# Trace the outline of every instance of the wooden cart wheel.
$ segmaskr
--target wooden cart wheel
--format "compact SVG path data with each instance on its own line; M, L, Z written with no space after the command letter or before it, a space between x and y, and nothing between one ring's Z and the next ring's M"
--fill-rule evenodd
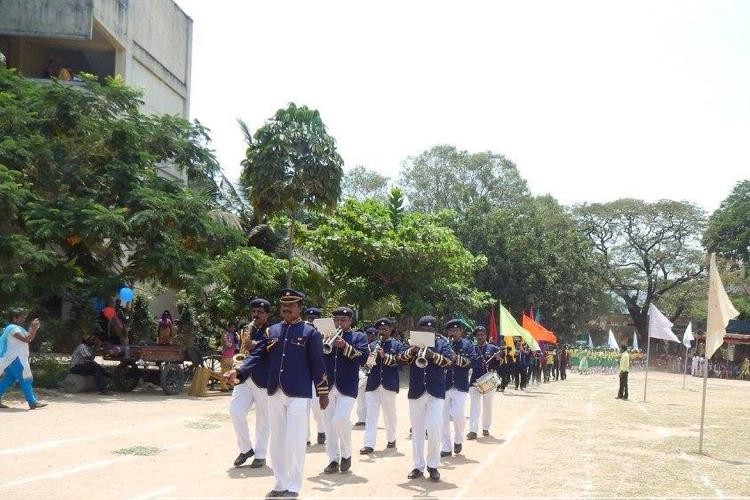
M213 372L218 373L222 372L220 356L216 355L208 356L203 358L203 366ZM213 390L218 383L220 382L214 378L209 378L208 385L209 389Z
M160 378L161 382L161 386L165 394L170 395L174 395L179 394L183 390L185 382L185 376L182 368L179 364L173 363L165 363L161 369L161 374Z
M137 386L141 377L140 371L133 361L123 361L114 369L113 382L117 390L124 392L132 392Z

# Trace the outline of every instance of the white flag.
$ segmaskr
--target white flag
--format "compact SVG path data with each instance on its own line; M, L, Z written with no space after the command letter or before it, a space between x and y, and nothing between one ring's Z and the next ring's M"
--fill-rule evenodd
M739 312L735 309L728 296L721 281L716 265L715 254L712 253L710 259L709 282L706 339L706 358L710 359L717 349L721 346L724 341L725 330L729 320L738 316Z
M650 304L649 309L649 338L656 338L680 343L680 341L672 331L673 323L656 308L655 304Z
M691 348L691 343L694 339L694 337L692 333L692 324L690 321L684 333L682 341L683 345L687 348Z
M637 331L634 331L633 342L633 349L635 350L639 350L638 340L637 335Z
M593 348L594 347L590 334L588 336L588 346L589 348Z
M611 329L609 330L608 345L612 349L620 351L619 350L619 346Z

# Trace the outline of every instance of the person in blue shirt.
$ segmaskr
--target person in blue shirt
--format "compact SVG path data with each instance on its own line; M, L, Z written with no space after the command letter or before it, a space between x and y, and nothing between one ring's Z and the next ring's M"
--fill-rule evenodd
M495 390L491 390L481 395L475 384L477 380L489 372L497 369L504 354L498 347L487 342L487 333L485 327L477 326L473 332L477 340L476 355L472 365L472 371L470 381L471 387L469 388L470 406L469 432L466 437L469 441L477 438L480 413L482 417L482 433L485 437L489 436L492 420L492 412Z
M267 381L268 377L268 363L266 358L262 358L248 373L243 382L234 386L229 411L237 440L239 454L234 463L235 468L243 465L250 457L255 456L250 468L259 468L265 466L269 433ZM251 301L249 305L252 319L251 323L245 326L239 336L241 340L238 353L247 356L257 349L260 343L266 336L271 307L270 302L262 298L258 298ZM255 415L255 431L256 445L254 449L249 436L247 420L250 409L255 405L256 410Z
M365 392L367 409L364 442L364 447L360 450L360 454L366 455L374 452L379 415L382 407L387 443L386 448L396 448L396 429L397 425L396 396L399 391L399 376L400 368L397 358L407 348L401 341L393 337L393 322L388 318L380 318L375 324L379 338L370 344L370 349L376 353L376 362L367 377Z
M426 350L427 365L423 368L417 366L418 355L421 350L420 346L412 346L398 357L400 362L409 365L409 388L408 393L410 416L412 427L412 454L413 470L406 476L409 480L423 477L425 465L431 481L440 481L440 474L438 470L440 458L440 435L446 387L446 368L451 365L454 355L447 339L437 334L437 319L432 316L423 316L417 323L417 330L436 333L434 346ZM428 450L425 458L423 435L427 432Z
M442 450L439 456L444 457L451 456L451 443L453 443L453 453L458 454L462 453L462 444L464 439L465 419L465 403L469 388L469 371L477 356L475 347L469 340L464 337L464 322L459 319L451 319L445 326L447 334L450 340L450 345L455 355L452 365L446 371L446 390L443 411L442 434ZM454 430L454 436L451 440L451 422L453 422Z
M351 467L352 449L351 438L352 430L351 413L357 397L360 367L364 364L369 354L366 336L363 332L352 330L354 313L352 309L345 307L339 307L332 312L334 323L340 333L333 343L333 347L330 353L324 356L328 380L330 385L329 406L323 412L327 439L326 450L330 463L323 469L326 474L348 471Z
M310 324L302 320L304 293L288 288L281 290L280 300L282 321L269 327L264 338L238 369L228 372L227 378L237 377L242 382L260 359L266 358L268 363L267 391L270 432L269 453L275 481L274 489L268 493L267 497L297 497L302 486L311 397L314 387L322 409L328 408L329 393L321 334Z
M317 400L313 400L311 403L311 413L316 425L317 435L317 444L324 445L326 442L325 426L323 418L323 413ZM306 307L303 312L304 318L306 322L313 324L314 320L322 317L322 310L316 307ZM308 435L307 446L311 444L309 433ZM310 429L313 426L309 426Z

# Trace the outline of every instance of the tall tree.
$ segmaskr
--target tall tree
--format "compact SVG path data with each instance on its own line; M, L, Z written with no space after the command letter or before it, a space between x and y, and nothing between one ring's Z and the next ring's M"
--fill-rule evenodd
M342 299L361 308L371 309L379 302L395 303L392 296L396 296L404 313L417 315L432 311L439 315L473 311L488 304L489 296L473 288L473 273L486 265L486 258L472 254L464 248L454 234L443 222L439 216L414 212L404 213L395 225L389 205L373 199L361 201L347 198L334 213L303 234L305 246L317 254L332 274L332 280L346 293Z
M728 197L722 202L720 207L710 216L707 229L704 238L704 243L709 252L714 252L725 257L741 260L746 266L750 266L750 179L738 183Z
M699 242L705 226L705 215L702 209L691 203L666 200L650 203L634 199L621 199L608 203L584 204L575 207L573 212L580 231L586 236L595 252L595 259L593 269L605 287L622 299L639 333L643 336L647 335L647 312L650 305L700 277L705 269L705 255ZM673 311L664 311L675 322L687 308L687 303L678 301Z
M450 209L461 213L479 201L487 206L498 207L513 206L530 194L526 182L521 176L515 164L502 155L490 152L471 153L458 150L452 145L438 145L415 157L409 157L403 164L399 184L403 187L410 205L414 209L430 212L442 209Z
M279 109L268 122L251 135L246 125L240 122L247 144L246 157L243 161L242 181L249 191L248 195L257 216L284 214L289 217L287 286L291 286L293 270L292 265L294 246L294 226L301 210L324 211L333 209L338 201L341 191L341 180L343 173L343 161L337 151L334 138L329 135L318 111L290 103L287 108Z
M0 70L0 204L4 216L0 222L0 303L22 302L35 305L58 300L61 295L70 293L72 302L80 302L80 294L111 292L124 283L153 278L167 285L181 285L204 261L241 242L242 235L212 216L215 201L185 186L159 177L155 166L165 162L186 173L194 181L213 178L219 167L206 144L208 138L205 128L177 117L143 115L140 93L125 86L120 78L110 78L103 84L86 76L83 90L55 82L41 86L18 77L12 70Z
M356 198L354 199L374 198L382 200L388 195L388 188L389 178L381 175L360 165L346 172L342 181L342 196Z

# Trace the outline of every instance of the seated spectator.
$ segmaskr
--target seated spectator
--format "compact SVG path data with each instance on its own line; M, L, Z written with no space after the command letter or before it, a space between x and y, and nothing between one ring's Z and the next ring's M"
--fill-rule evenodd
M94 376L97 390L100 394L104 395L108 394L107 387L107 375L102 366L94 361L95 356L94 351L98 344L96 337L90 335L83 338L82 343L76 348L72 354L70 362L70 372L74 374L86 376L90 374Z
M44 77L48 79L51 79L55 77L57 73L54 67L54 60L49 60L43 71Z
M64 65L59 72L58 76L58 80L63 81L72 81L73 79L73 72L70 66L68 65Z

